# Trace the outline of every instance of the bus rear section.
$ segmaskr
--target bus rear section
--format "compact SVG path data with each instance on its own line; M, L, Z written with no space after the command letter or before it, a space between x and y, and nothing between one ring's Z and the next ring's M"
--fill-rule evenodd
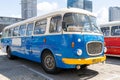
M101 24L101 29L105 37L103 38L105 38L105 42L107 49L106 55L111 56L113 56L120 57L120 21L112 21L114 22L109 22L105 24Z

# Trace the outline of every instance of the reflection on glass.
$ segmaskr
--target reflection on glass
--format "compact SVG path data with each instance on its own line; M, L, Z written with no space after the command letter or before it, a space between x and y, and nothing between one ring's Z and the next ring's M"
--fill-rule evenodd
M64 15L63 22L65 22L66 26L65 28L67 29L62 29L68 32L95 32L100 33L100 29L97 27L96 22L96 18L91 16L88 16L84 14L72 13L67 13Z

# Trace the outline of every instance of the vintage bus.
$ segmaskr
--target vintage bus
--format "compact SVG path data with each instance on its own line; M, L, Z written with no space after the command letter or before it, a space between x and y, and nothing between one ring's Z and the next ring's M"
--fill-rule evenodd
M96 17L90 12L84 10L72 8L66 8L51 13L46 15L41 16L22 21L6 27L3 31L2 40L1 40L3 52L4 50L7 54L7 58L12 59L16 57L14 56L20 57L34 61L39 62L42 64L44 70L49 73L55 73L59 71L59 69L64 68L66 69L71 68L75 68L80 69L78 68L83 68L91 64L93 64L103 62L106 60L106 56L104 54L105 49L104 44L104 37L100 29L96 24Z
M102 31L105 37L105 41L107 49L106 55L111 56L115 56L120 57L120 21L112 21L114 22L110 22L103 24L100 25Z

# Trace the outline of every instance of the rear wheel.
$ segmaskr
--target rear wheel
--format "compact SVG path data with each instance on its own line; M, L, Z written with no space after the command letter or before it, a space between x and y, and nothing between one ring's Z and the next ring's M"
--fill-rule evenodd
M10 59L14 59L15 57L11 54L11 50L9 46L7 49L7 57Z
M44 51L42 57L42 66L44 70L48 73L54 74L59 72L59 70L56 66L55 58L54 57L51 52L47 50L48 51Z

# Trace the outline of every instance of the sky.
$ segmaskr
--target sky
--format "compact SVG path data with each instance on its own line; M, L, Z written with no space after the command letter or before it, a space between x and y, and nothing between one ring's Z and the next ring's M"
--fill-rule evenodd
M103 23L108 21L108 8L111 7L116 7L116 6L120 7L120 0L90 0L93 1L93 13L97 16L98 20L98 23ZM11 17L21 17L21 0L1 0L0 3L0 16ZM55 10L67 7L67 0L37 0L37 12L38 16L43 14L48 13Z

